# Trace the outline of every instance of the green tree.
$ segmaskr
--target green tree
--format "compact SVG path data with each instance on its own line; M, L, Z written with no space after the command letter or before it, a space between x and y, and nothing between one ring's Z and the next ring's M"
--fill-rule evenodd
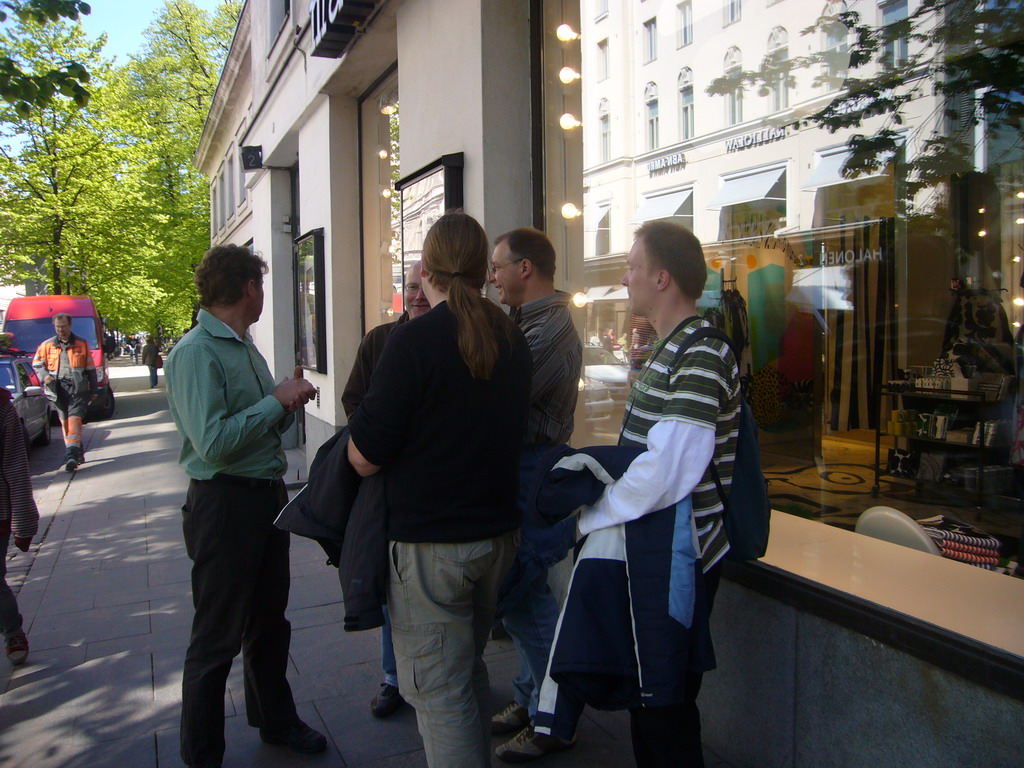
M0 98L15 108L20 116L29 116L32 106L48 106L56 93L70 97L81 107L88 103L90 92L83 86L90 81L89 71L81 62L71 59L56 61L50 69L25 72L17 59L5 53L0 55ZM88 15L91 10L89 4L80 0L0 0L0 22L6 21L10 13L22 21L30 21L40 25L65 19L77 20L80 14Z
M138 171L147 241L139 246L140 256L150 267L150 276L156 287L146 324L150 329L160 323L167 329L182 330L190 326L196 299L192 278L193 267L209 244L209 182L192 163L241 8L240 0L224 1L212 15L185 0L168 0L145 35L147 41L142 51L127 65L128 100L138 125L134 130L147 162Z

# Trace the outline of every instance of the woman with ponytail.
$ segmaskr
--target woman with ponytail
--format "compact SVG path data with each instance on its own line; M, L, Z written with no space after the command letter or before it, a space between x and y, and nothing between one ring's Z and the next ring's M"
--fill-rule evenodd
M350 421L349 460L362 477L383 471L388 519L389 573L388 598L401 694L415 709L429 767L478 768L490 765L490 719L487 672L482 657L494 613L497 590L515 556L521 515L517 505L518 459L526 423L532 366L527 341L499 307L481 295L487 274L488 240L479 223L463 212L449 212L430 228L423 245L422 287L433 308L417 320L397 327L388 339L364 399Z

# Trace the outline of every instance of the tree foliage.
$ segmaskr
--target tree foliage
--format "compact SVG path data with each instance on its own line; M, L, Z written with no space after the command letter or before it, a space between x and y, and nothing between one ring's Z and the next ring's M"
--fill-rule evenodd
M974 169L976 126L981 128L982 140L1005 154L1020 154L1024 105L1024 11L1019 0L921 0L909 17L881 27L866 23L857 12L843 10L821 16L801 34L825 39L841 25L853 42L791 59L768 55L757 69L714 80L707 92L718 95L751 87L763 94L783 77L792 86L795 72L814 72L813 87L842 87L826 106L791 121L796 126L817 126L830 132L876 126L870 133L854 133L849 140L850 156L843 171L848 178L879 169L902 148L901 129L909 123L908 111L915 99L930 95L939 97L941 114L915 157L908 164L910 194Z
M12 106L20 116L28 116L33 106L48 106L58 92L70 98L78 105L84 107L88 102L91 93L84 87L91 77L86 65L74 59L66 59L53 62L48 69L25 71L18 60L5 53L0 55L0 98ZM41 26L66 19L77 20L80 15L88 15L91 11L90 5L82 0L0 0L0 22L6 21L10 13L23 22L31 22Z
M41 24L33 18L19 18L15 28L0 34L0 42L25 71L44 71L53 61L80 60L94 73L92 97L84 108L72 97L58 92L46 105L35 105L25 114L11 105L0 104L0 275L9 280L38 279L49 293L89 293L114 326L130 330L180 330L189 327L195 301L191 269L209 243L208 181L191 165L241 3L225 1L212 16L186 0L167 0L146 34L146 46L124 66L116 67L102 57L103 39L89 42L78 24L63 20Z

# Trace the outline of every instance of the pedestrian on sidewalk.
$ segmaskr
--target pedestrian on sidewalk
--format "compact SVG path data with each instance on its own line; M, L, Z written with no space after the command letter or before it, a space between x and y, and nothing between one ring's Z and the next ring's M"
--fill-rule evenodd
M8 390L0 387L0 559L0 631L4 635L6 655L12 664L19 665L26 660L29 648L15 596L6 581L7 552L10 539L13 534L15 546L23 552L27 552L33 538L37 534L39 517L32 491L26 444L20 420L12 404L12 396Z
M526 762L574 746L575 739L562 739L533 731L539 698L560 608L547 582L550 565L565 557L573 543L575 528L552 527L526 514L526 499L539 454L548 446L568 442L573 430L582 360L582 345L568 309L570 295L555 289L556 253L547 235L536 229L524 226L498 237L492 254L489 280L498 290L500 302L512 308L511 316L525 334L533 360L529 417L520 467L519 503L524 511L521 547L499 594L498 613L514 642L520 667L513 681L514 698L491 719L492 734L509 734L513 738L498 747L495 754L505 762Z
M157 372L158 368L158 359L160 356L160 350L159 346L152 335L147 335L146 342L141 354L142 364L147 366L149 370L150 388L156 388L158 384Z
M98 393L96 372L91 351L86 340L72 333L72 317L64 312L53 315L53 323L56 335L42 342L37 349L33 362L33 367L43 382L47 397L55 403L62 429L66 450L64 468L69 472L77 469L84 461L84 455L82 435L83 423L89 403L96 399Z
M286 746L311 755L326 749L326 739L299 719L286 677L291 627L285 617L289 588L289 534L272 526L287 498L283 479L287 464L280 436L293 423L293 413L314 397L317 390L301 377L301 367L278 385L247 331L263 312L265 262L244 246L224 245L208 249L194 276L201 303L196 325L173 349L167 360L166 381L170 411L183 443L179 460L190 480L182 517L186 551L193 564L191 578L195 611L183 674L181 733L181 756L189 768L220 767L224 752L224 698L226 682L234 658L242 650L247 718L264 742Z
M422 289L421 262L416 260L407 268L403 293L404 311L398 320L378 326L366 334L361 342L342 397L342 402L347 419L351 419L365 395L372 375L388 337L395 328L428 312L431 307ZM381 628L381 656L383 679L378 692L370 702L371 713L376 717L383 718L395 713L404 703L398 684L397 669L388 607L383 605L384 624Z
M428 766L432 768L483 768L490 765L489 684L483 654L494 615L497 590L516 553L521 515L516 501L519 455L526 423L530 382L530 354L524 336L494 303L480 295L487 275L488 240L480 224L463 212L444 214L428 231L423 248L422 284L432 309L420 318L394 329L381 355L365 397L350 422L349 460L360 476L370 476L385 467L389 577L387 591L401 694L415 708Z

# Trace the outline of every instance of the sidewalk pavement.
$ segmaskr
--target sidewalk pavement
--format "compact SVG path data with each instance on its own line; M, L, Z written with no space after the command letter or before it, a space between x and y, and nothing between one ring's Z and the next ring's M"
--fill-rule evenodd
M181 768L178 746L181 670L192 618L188 561L181 536L180 513L187 481L176 462L179 441L168 411L163 386L149 390L147 368L114 361L111 376L116 394L115 417L85 426L86 463L73 475L58 468L64 451L56 431L51 446L33 449L30 459L41 528L28 554L9 549L10 584L16 592L31 646L28 662L14 669L0 660L0 767L20 768ZM311 758L262 743L246 722L240 660L233 665L225 701L227 751L223 768L281 768L355 766L366 768L421 768L425 762L413 711L407 706L386 720L373 719L368 706L380 683L379 630L345 634L339 580L316 543L292 537L289 617L292 627L289 678L302 719L328 736L328 752ZM575 748L534 762L539 766L632 766L628 714L586 711ZM487 653L494 711L512 697L511 681L517 666L511 641L491 641ZM709 753L708 768L729 768Z

